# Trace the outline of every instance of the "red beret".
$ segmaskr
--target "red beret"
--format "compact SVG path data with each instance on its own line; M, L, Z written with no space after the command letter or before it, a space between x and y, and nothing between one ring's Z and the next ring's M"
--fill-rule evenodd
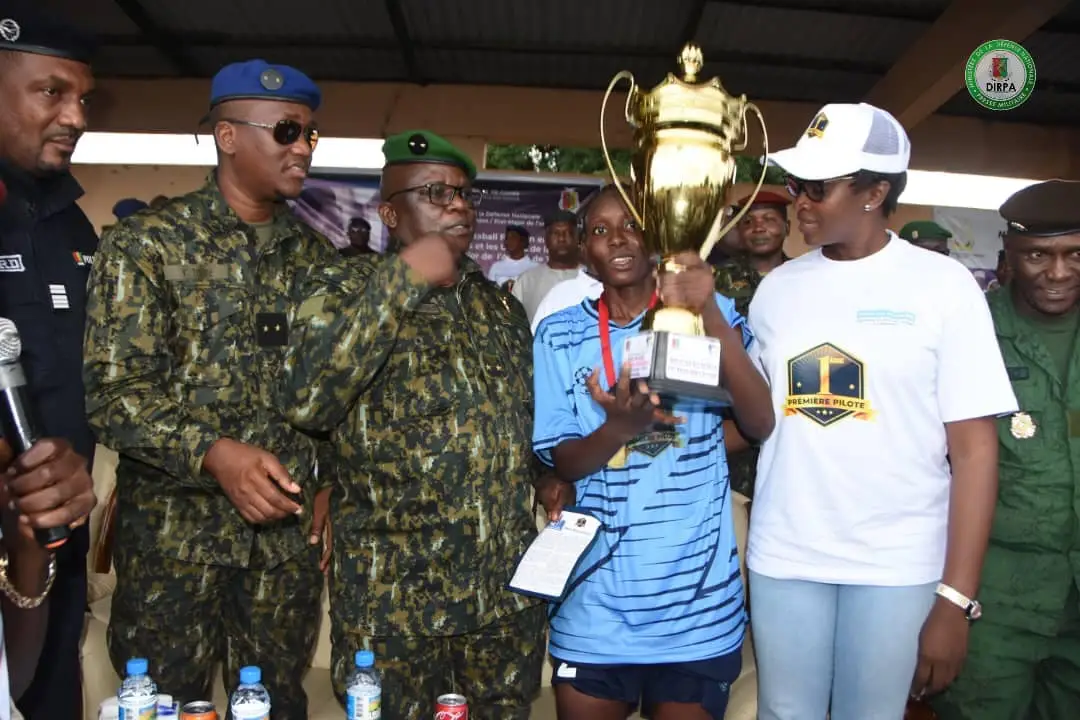
M791 201L790 197L769 191L761 190L753 199L753 205L768 205L785 206L789 205ZM751 199L751 195L747 195L740 200L735 206L740 209Z

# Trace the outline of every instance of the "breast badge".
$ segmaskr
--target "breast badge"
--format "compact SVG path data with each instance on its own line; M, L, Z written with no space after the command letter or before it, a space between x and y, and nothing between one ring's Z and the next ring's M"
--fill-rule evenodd
M1029 439L1035 435L1037 428L1035 423L1029 414L1022 412L1017 412L1011 416L1010 431L1013 437L1017 439Z

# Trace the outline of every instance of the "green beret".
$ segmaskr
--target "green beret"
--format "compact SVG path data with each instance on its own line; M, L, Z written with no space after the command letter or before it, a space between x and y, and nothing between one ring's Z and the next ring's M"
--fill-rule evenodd
M948 240L953 236L951 232L933 221L912 221L903 226L899 233L899 237L911 242L938 240Z
M1051 180L1029 186L1015 193L1000 207L999 212L1007 223L1008 233L1035 236L1054 236L1080 232L1080 181Z
M419 163L446 164L461 168L467 175L470 181L475 180L477 172L476 166L469 156L444 138L428 130L411 130L386 138L382 148L385 160L384 167L401 164Z

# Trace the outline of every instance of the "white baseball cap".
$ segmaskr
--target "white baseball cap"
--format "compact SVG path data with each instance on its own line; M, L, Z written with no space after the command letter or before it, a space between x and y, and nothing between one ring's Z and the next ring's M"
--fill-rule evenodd
M899 174L907 171L910 158L910 141L902 125L889 112L865 103L853 104L828 104L819 111L794 147L772 153L768 159L790 175L803 180L825 180L851 175L861 170L885 174Z

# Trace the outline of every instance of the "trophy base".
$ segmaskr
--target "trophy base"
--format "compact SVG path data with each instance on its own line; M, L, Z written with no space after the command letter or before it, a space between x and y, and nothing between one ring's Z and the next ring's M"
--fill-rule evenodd
M651 391L661 396L664 405L670 407L677 402L696 401L708 404L731 405L731 395L721 384L721 344L718 339L702 335L677 333L661 330L650 330L627 338L624 342L624 362L631 364L631 378L645 381Z

